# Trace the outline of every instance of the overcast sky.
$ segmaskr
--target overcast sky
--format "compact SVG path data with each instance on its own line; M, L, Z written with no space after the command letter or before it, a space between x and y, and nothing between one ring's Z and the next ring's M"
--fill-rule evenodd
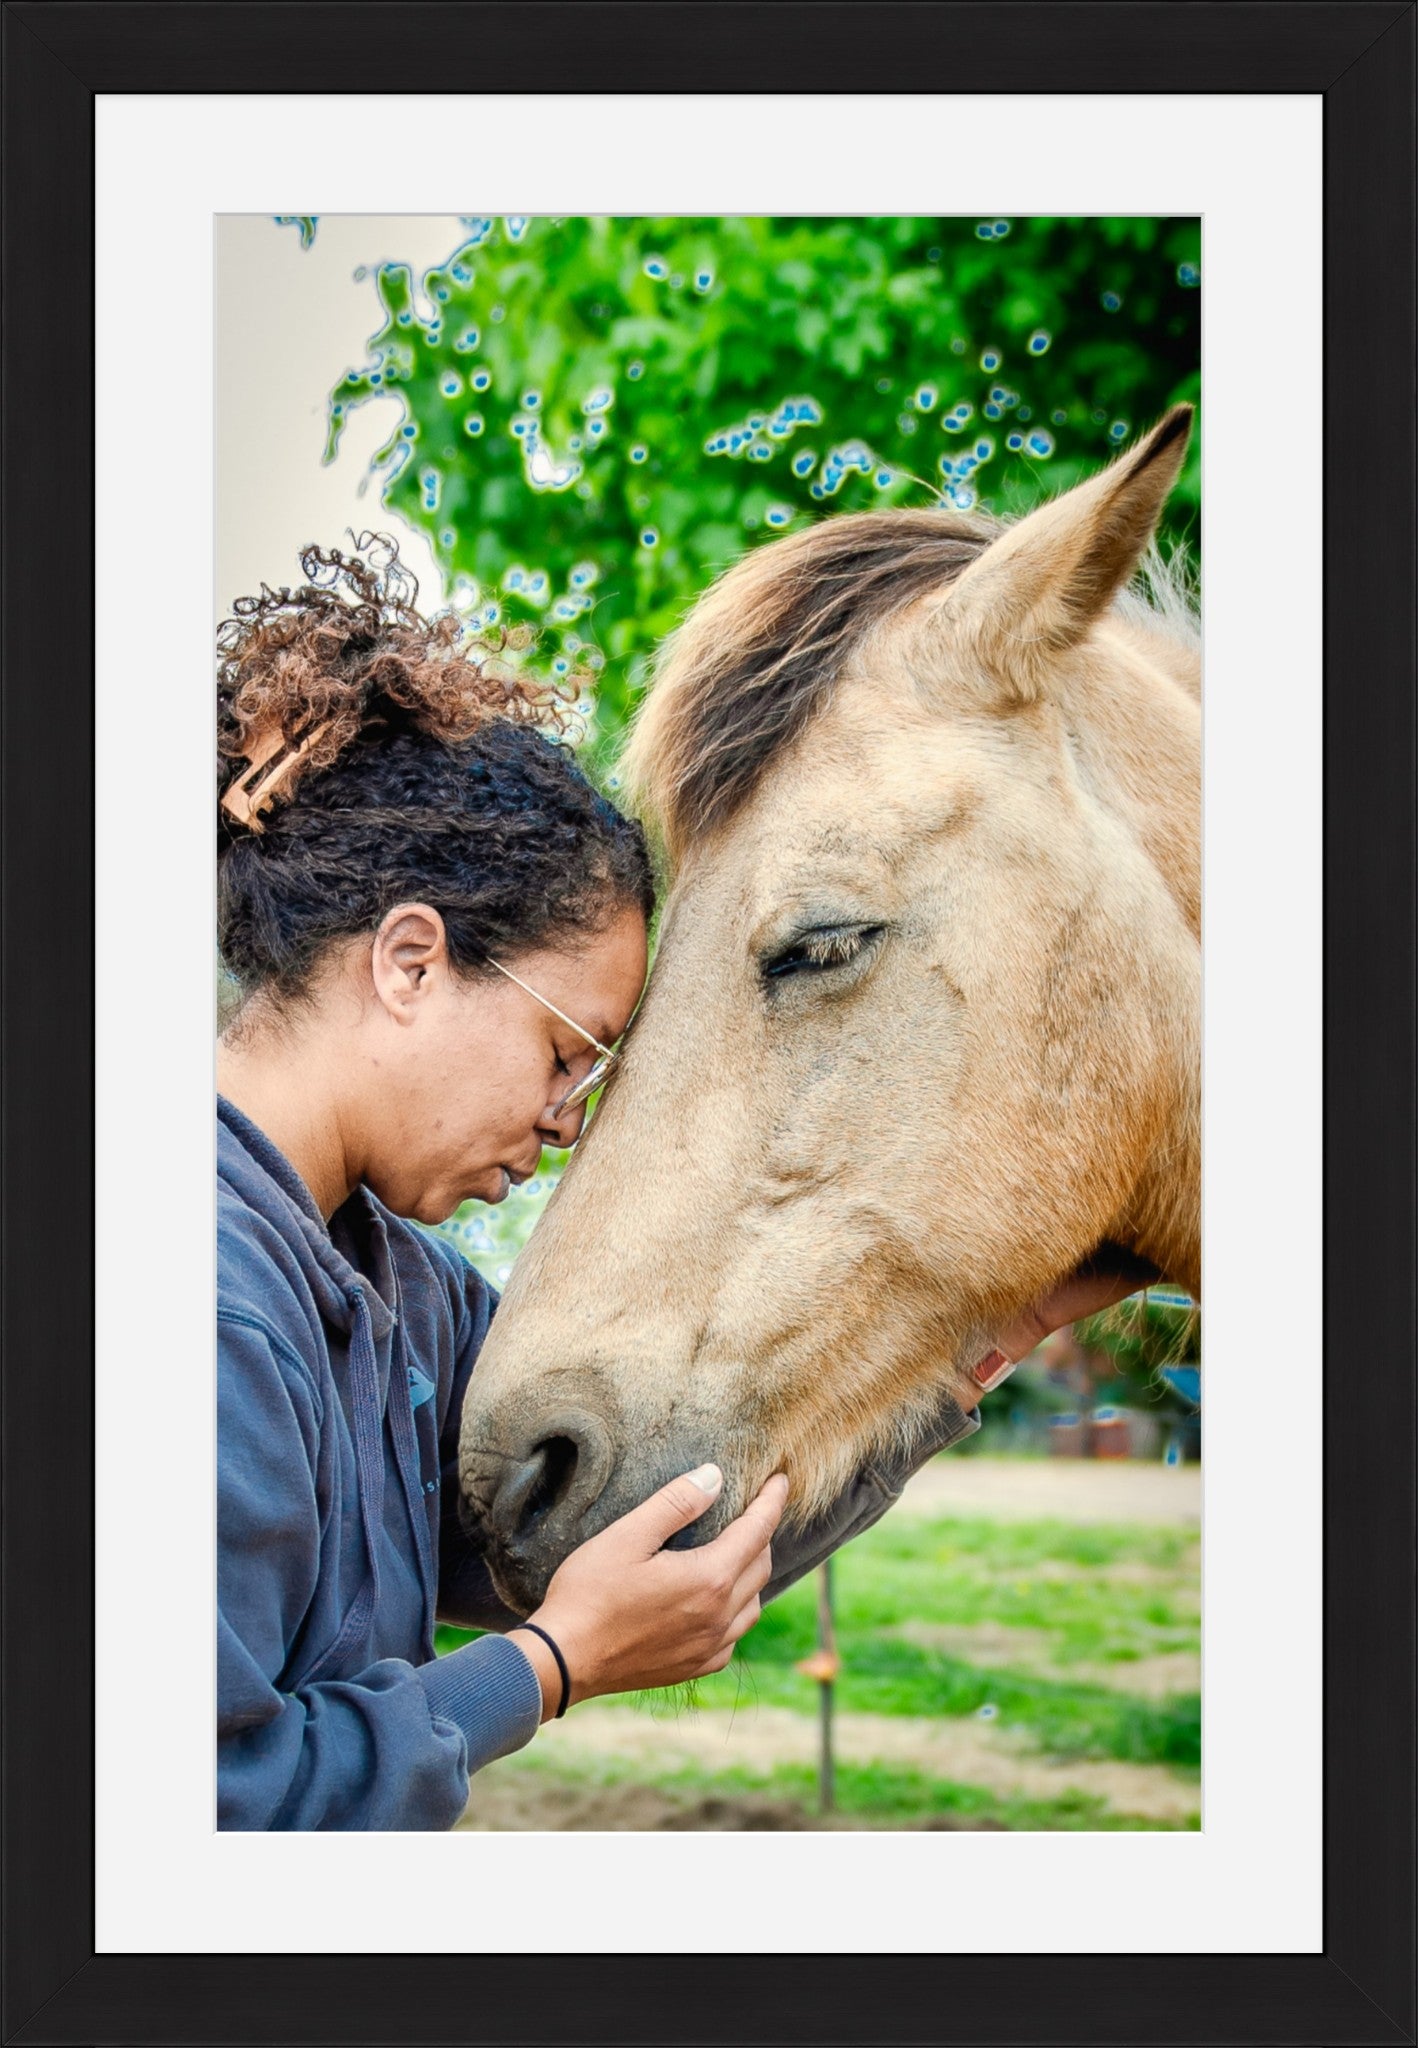
M350 413L337 460L323 466L327 395L344 372L367 361L366 340L383 322L372 275L356 281L355 270L394 258L411 264L415 281L456 247L463 229L456 216L322 216L311 249L303 250L295 226L277 226L269 216L227 215L216 223L216 609L223 617L236 596L257 590L261 581L293 583L299 576L298 551L307 542L348 545L345 529L387 523L401 540L401 552L420 580L420 605L436 606L444 593L428 542L381 510L374 481L360 495L370 457L398 417L398 400L376 400Z

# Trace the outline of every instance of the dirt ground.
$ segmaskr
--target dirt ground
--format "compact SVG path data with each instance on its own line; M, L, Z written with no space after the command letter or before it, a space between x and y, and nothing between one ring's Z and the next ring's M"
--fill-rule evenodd
M583 1831L670 1831L757 1832L855 1830L871 1823L838 1814L819 1818L791 1802L752 1795L684 1797L650 1785L570 1790L562 1783L526 1775L495 1782L495 1773L487 1773L487 1786L476 1786L478 1795L459 1824L460 1832ZM958 1823L942 1816L908 1824L904 1831L961 1831ZM972 1831L1000 1831L992 1822Z
M1163 1462L1050 1458L1012 1459L975 1455L933 1460L910 1481L892 1514L935 1518L953 1515L1012 1520L1052 1519L1078 1523L1201 1524L1202 1467L1190 1463L1168 1468Z

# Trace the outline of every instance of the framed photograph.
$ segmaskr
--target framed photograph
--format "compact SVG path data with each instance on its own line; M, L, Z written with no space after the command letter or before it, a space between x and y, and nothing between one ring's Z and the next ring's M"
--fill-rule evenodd
M1401 2042L1413 2040L1413 7L1398 5L9 5L4 9L4 2040ZM892 577L954 520L953 614L974 648L969 675L1019 692L1018 647L1062 644L1045 599L991 654L988 564L1085 563L1106 608L1158 526L1196 554L1204 534L1202 1259L1208 1308L1206 1463L1194 1464L1197 1360L1167 1324L1170 1422L1111 1403L1158 1362L1135 1335L1055 1352L1001 1392L977 1317L985 1423L1037 1459L1028 1522L933 1520L925 1493L785 1597L748 1668L757 1689L755 1761L725 1738L743 1710L710 1679L695 1715L585 1708L474 1778L463 1824L403 1808L348 1810L214 1773L213 1730L231 1709L230 1666L215 1661L220 1433L214 1406L213 620L226 619L222 947L249 990L290 964L268 953L295 927L231 878L334 768L337 704L263 750L264 647L290 675L306 543L345 547L401 633L449 602L479 636L481 687L579 719L591 776L618 802L622 727L678 627L660 698L692 709L743 630L733 729L643 720L630 768L673 861L696 830L740 829L777 771L780 716L816 716L825 699L734 563L788 563L837 513L898 518ZM486 1556L495 1632L537 1606L560 1558L701 1455L721 1457L735 1515L760 1481L754 1401L785 1402L757 1366L730 1417L587 1366L571 1269L584 1252L604 1312L669 1325L673 1288L613 1299L615 1196L677 1286L702 1337L671 1204L699 1184L726 1242L733 1165L711 1167L714 1065L736 1040L716 984L711 897L683 981L706 1024L702 1060L664 997L620 1053L615 1001L571 1023L487 951L496 999L579 1035L557 1106L573 1123L620 1059L599 1138L516 1282L469 1407L459 1475ZM501 1287L550 1185L508 1140L498 1185L364 1181ZM763 1003L799 1003L792 975L873 973L883 930L761 933ZM808 1241L761 1234L758 1280L716 1328L751 1358L777 1260L801 1321L829 1321L840 1294L808 1301ZM886 1438L788 1428L776 1454L825 1503ZM461 1726L468 1672L507 1648L445 1619L426 1686L435 1727ZM1194 598L1173 573L1152 571L1152 610L1106 630L1176 656L1185 694ZM456 1457L459 1397L409 1370L409 1441L388 1470ZM908 972L864 1040L852 1072L910 1085ZM898 1145L855 1213L945 1234ZM1146 1540L1037 1534L1086 1487L1155 1524ZM357 1610L262 1681L277 1717ZM573 1683L554 1639L519 1665L538 1705ZM1000 1486L975 1444L911 1485ZM838 1649L871 1683L842 1685L835 1787L825 1774ZM1198 1291L1171 1243L1125 1270ZM646 1038L688 1078L658 1113ZM392 534L424 604L357 529ZM1159 818L1188 769L1178 748L1145 807ZM888 1295L872 1299L877 1364L896 1341ZM831 742L866 767L885 722ZM414 938L390 937L390 1017ZM752 698L766 646L789 697ZM819 797L801 780L773 815L808 817Z

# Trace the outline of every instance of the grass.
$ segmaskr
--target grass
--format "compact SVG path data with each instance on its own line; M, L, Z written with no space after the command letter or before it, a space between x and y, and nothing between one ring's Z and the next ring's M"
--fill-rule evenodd
M835 1693L840 1711L932 1719L985 1713L1052 1756L1160 1764L1192 1777L1200 1764L1200 1699L1194 1691L1151 1699L1126 1689L1127 1668L1144 1658L1198 1650L1199 1589L1194 1532L1173 1528L960 1519L921 1521L898 1515L877 1526L840 1554L834 1569L837 1632L844 1665ZM696 1682L693 1704L711 1708L760 1703L816 1713L816 1684L794 1668L815 1646L816 1586L808 1579L770 1606L726 1672ZM931 1634L975 1629L990 1632L989 1663L971 1660L968 1641L933 1645ZM633 1695L616 1702L627 1711L660 1711L651 1695ZM911 1796L955 1799L963 1788L928 1791L923 1779ZM439 1647L465 1639L445 1629Z

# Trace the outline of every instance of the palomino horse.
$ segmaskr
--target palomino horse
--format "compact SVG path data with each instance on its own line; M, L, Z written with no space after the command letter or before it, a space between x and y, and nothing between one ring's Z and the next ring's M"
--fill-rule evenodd
M566 1553L671 1476L712 1457L726 1485L694 1536L712 1535L777 1468L791 1478L790 1516L807 1519L874 1453L909 1443L947 1390L974 1404L966 1370L1005 1325L1088 1262L1130 1261L1199 1293L1200 1063L1200 658L1188 608L1126 593L1181 463L1192 415L1181 407L1101 474L1003 530L936 510L844 515L752 552L707 592L671 643L627 755L628 772L675 868L650 987L592 1128L517 1266L474 1377L463 1420L461 1474L503 1596L525 1608Z

